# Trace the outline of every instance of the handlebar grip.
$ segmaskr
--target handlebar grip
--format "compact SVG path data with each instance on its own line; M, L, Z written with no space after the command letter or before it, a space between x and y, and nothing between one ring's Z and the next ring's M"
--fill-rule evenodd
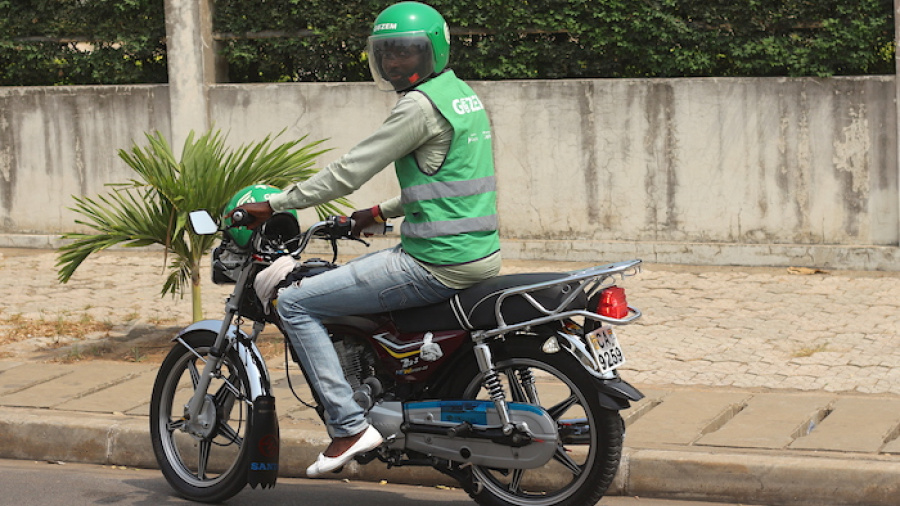
M361 230L361 233L367 235L385 235L393 230L393 226L391 224L382 222L383 223L374 223L368 226Z
M249 225L253 223L255 219L250 213L245 210L239 208L234 210L231 216L232 223L232 227L243 226Z

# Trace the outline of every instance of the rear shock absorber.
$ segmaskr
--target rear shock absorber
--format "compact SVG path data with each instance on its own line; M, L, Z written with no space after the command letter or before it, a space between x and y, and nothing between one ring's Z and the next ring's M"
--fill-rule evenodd
M504 390L498 374L494 367L490 349L487 344L482 342L475 345L474 350L479 368L483 374L483 385L487 390L501 419L503 433L507 435L511 434L514 428L509 411Z
M527 398L525 401L530 404L540 405L540 400L537 391L535 377L531 369L527 367L523 367L516 370L521 385Z

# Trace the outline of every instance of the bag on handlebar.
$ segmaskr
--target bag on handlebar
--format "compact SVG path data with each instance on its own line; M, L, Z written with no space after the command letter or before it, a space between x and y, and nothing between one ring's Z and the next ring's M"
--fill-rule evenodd
M225 238L212 252L212 261L211 265L212 275L212 279L215 284L234 284L237 280L246 257L246 253L236 246L229 238Z
M272 303L276 303L281 291L305 278L317 275L337 267L334 263L318 259L310 259L303 262L298 262L288 255L278 259L269 266L257 274L254 284L254 289L264 309L265 313L269 314Z

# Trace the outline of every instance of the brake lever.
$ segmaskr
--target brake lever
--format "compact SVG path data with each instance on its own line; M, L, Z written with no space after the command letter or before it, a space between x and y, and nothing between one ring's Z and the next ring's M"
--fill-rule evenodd
M359 242L363 244L367 247L371 246L369 242L366 241L360 237L356 237L348 236L349 239Z

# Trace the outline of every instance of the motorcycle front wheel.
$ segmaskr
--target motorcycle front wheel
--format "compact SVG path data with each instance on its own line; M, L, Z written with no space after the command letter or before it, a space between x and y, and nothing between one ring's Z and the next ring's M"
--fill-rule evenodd
M216 336L213 332L200 331L182 337L187 347L179 343L171 350L159 369L153 390L150 409L150 428L152 444L157 461L166 480L182 496L193 501L208 502L221 502L240 492L247 483L247 465L250 450L243 443L250 430L249 385L244 367L233 349L227 351L220 371L210 384L199 420L191 426L184 416L184 408L192 396Z
M597 504L613 481L620 462L624 437L624 424L619 413L601 407L596 392L596 381L575 358L563 351L552 354L543 353L539 339L514 337L492 347L496 367L502 379L507 400L541 406L557 423L560 440L556 453L549 463L538 469L497 469L480 466L466 466L462 485L474 500L483 506L581 506ZM475 368L464 375L457 392L465 399L490 399L483 387L481 373Z

